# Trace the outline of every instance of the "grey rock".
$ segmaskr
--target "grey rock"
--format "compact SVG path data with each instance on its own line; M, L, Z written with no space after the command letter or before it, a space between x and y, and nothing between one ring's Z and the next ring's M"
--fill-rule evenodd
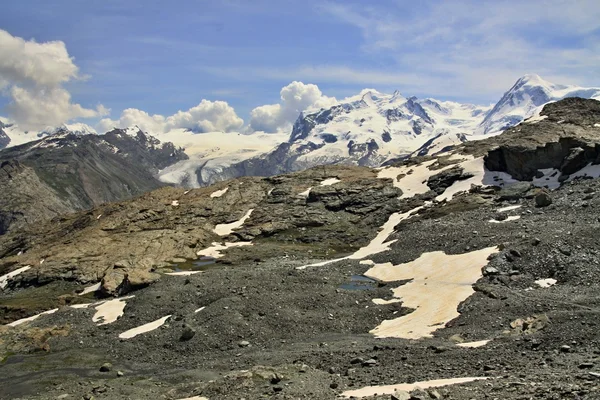
M535 196L535 202L537 207L546 207L552 204L552 199L549 194L548 192L542 190L538 192Z
M410 400L411 398L410 392L409 394L408 392L401 390L396 390L391 396L391 400Z
M192 339L196 334L196 330L189 326L190 325L185 325L181 335L180 337L180 341L188 341Z
M111 363L105 363L99 368L100 372L109 372L111 371L113 366L112 365Z

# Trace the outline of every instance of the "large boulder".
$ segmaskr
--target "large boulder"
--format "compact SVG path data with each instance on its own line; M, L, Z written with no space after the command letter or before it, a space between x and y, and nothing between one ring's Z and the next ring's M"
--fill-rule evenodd
M105 272L101 282L100 292L106 296L120 296L132 291L146 287L160 279L160 275L152 271L153 263L151 259L142 259L140 260L124 260L117 262Z

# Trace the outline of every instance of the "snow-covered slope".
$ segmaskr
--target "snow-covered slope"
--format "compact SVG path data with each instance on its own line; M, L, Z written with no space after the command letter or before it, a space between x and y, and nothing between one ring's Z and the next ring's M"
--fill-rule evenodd
M66 132L68 132L76 135L97 134L96 130L87 124L80 123L66 124L56 127L48 127L39 132L35 131L24 131L20 129L20 127L9 119L0 117L0 149L19 145L33 141L38 140L43 137L52 136Z
M525 119L538 113L545 104L565 98L574 97L590 98L600 100L600 88L585 88L577 86L567 85L560 85L549 82L534 74L530 74L524 76L518 80L512 88L504 94L502 98L485 118L477 129L476 133L481 134L494 134L499 133L507 128L515 125L521 122Z
M96 130L90 126L86 124L82 123L74 123L72 124L64 124L58 127L48 127L43 130L39 133L39 136L50 136L58 133L63 131L67 131L76 135L98 134Z
M289 140L296 146L304 146L310 142L319 145L319 148L300 156L297 161L297 165L310 166L318 164L342 162L347 159L360 165L377 166L390 159L409 154L421 147L434 137L449 137L456 138L473 132L478 126L491 107L486 107L427 99L420 100L415 97L405 98L398 91L390 95L368 90L359 97L350 98L348 102L344 102L329 109L303 113L296 122Z
M229 166L260 155L269 151L286 140L287 135L279 134L269 134L257 133L250 135L245 135L238 133L231 133L217 132L197 134L185 129L177 129L164 133L153 134L163 142L172 142L175 146L183 148L190 159L181 161L159 172L159 179L165 183L182 184L189 187L195 187L207 185L233 177L228 175L225 171Z

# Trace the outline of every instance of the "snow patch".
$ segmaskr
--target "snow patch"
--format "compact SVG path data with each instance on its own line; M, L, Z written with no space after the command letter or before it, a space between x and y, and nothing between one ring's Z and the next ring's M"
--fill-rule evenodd
M540 116L542 115L536 115L538 116L534 116L524 121L524 123L529 124L535 124L548 118L548 116L546 115Z
M467 348L477 348L482 347L489 343L492 340L482 340L480 341L468 342L462 343L458 343L457 345L458 347Z
M254 209L250 209L240 220L231 223L225 224L220 224L216 225L213 231L220 236L226 236L232 233L236 229L240 228L250 216Z
M115 322L118 318L122 316L127 303L124 301L136 296L129 296L127 297L119 298L104 302L99 305L95 307L96 311L95 315L92 317L92 321L98 325L98 326L105 325Z
M31 269L31 266L24 266L0 277L0 289L4 289L7 285L9 280L30 269Z
M330 178L326 179L320 183L320 186L328 186L333 185L337 183L341 182L341 180L337 178Z
M503 220L498 220L492 219L488 221L488 222L497 224L509 222L513 221L518 220L522 217L520 216L510 216Z
M38 314L33 316L14 321L8 324L8 326L14 327L19 325L33 321L39 318L40 316L53 314L58 311L58 307Z
M418 211L424 207L420 206L403 213L395 213L390 216L377 235L367 246L361 248L351 255L341 258L321 262L299 267L296 268L300 270L310 267L317 267L348 259L352 259L356 260L365 258L369 256L390 250L390 245L398 240L385 241L393 231L394 227L402 221L409 218ZM369 264L374 263L370 260L366 260L360 263Z
M466 383L481 380L486 380L486 377L468 377L464 378L460 378L442 379L409 383L404 383L392 385L378 386L370 386L355 390L346 391L342 393L342 396L349 398L350 397L363 398L378 395L387 395L392 394L399 390L410 392L418 388L423 389Z
M217 242L213 242L211 247L197 252L197 256L202 256L216 258L214 259L223 257L222 251L234 247L250 246L254 244L251 242L241 242L227 243L221 244Z
M309 195L311 190L312 190L312 187L309 187L309 188L302 192L297 195L300 197L308 198Z
M78 295L82 296L85 295L89 293L95 292L99 290L101 286L101 282L98 282L98 283L88 287L84 288L84 290Z
M537 284L539 287L544 288L548 288L556 284L557 282L557 280L552 278L546 278L548 279L543 279L537 280L533 283Z
M200 312L206 308L206 306L202 306L204 307L201 307L195 310L194 313L196 313Z
M425 253L415 260L404 264L396 265L389 263L377 264L366 272L365 276L385 282L391 282L405 280L411 280L410 282L392 290L394 297L402 299L404 306L415 309L412 313L392 320L383 321L380 325L371 331L376 337L383 338L389 337L409 339L418 339L432 336L433 332L444 327L445 323L459 316L457 309L458 305L474 293L472 286L482 275L481 270L483 266L487 265L489 256L499 251L497 247L490 247L468 253L448 255L441 251Z
M189 276L203 272L204 271L180 271L176 272L173 272L165 273L165 275L172 276Z
M522 205L510 205L512 206L508 206L498 209L497 212L505 212L514 210L518 209L522 207Z
M168 315L157 320L140 326L126 331L122 333L117 336L121 339L130 339L141 334L149 332L159 328L172 316Z
M227 192L229 188L227 187L221 190L218 190L212 193L211 193L210 197L213 198L218 198L222 196Z
M173 200L171 204L171 205L175 207L175 206L179 206L179 201L177 200Z

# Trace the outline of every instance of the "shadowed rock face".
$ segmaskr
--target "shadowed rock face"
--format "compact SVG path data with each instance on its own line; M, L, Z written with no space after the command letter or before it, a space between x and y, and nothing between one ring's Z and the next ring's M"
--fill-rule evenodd
M66 212L85 209L107 202L125 199L164 186L153 176L158 170L187 157L181 149L177 149L170 143L162 144L152 137L139 132L136 137L127 136L124 131L115 130L103 135L90 135L80 136L64 131L55 136L0 151L0 177L1 187L9 189L0 191L0 234L6 233L12 225L16 228L28 223L37 223Z
M596 126L600 120L600 101L577 98L570 98L546 105L540 115L547 118L531 123L525 122L506 131L502 135L481 141L465 144L465 152L485 156L485 165L488 170L505 172L520 180L531 180L540 169L556 168L564 175L569 175L590 163L597 164L600 160L600 127Z

